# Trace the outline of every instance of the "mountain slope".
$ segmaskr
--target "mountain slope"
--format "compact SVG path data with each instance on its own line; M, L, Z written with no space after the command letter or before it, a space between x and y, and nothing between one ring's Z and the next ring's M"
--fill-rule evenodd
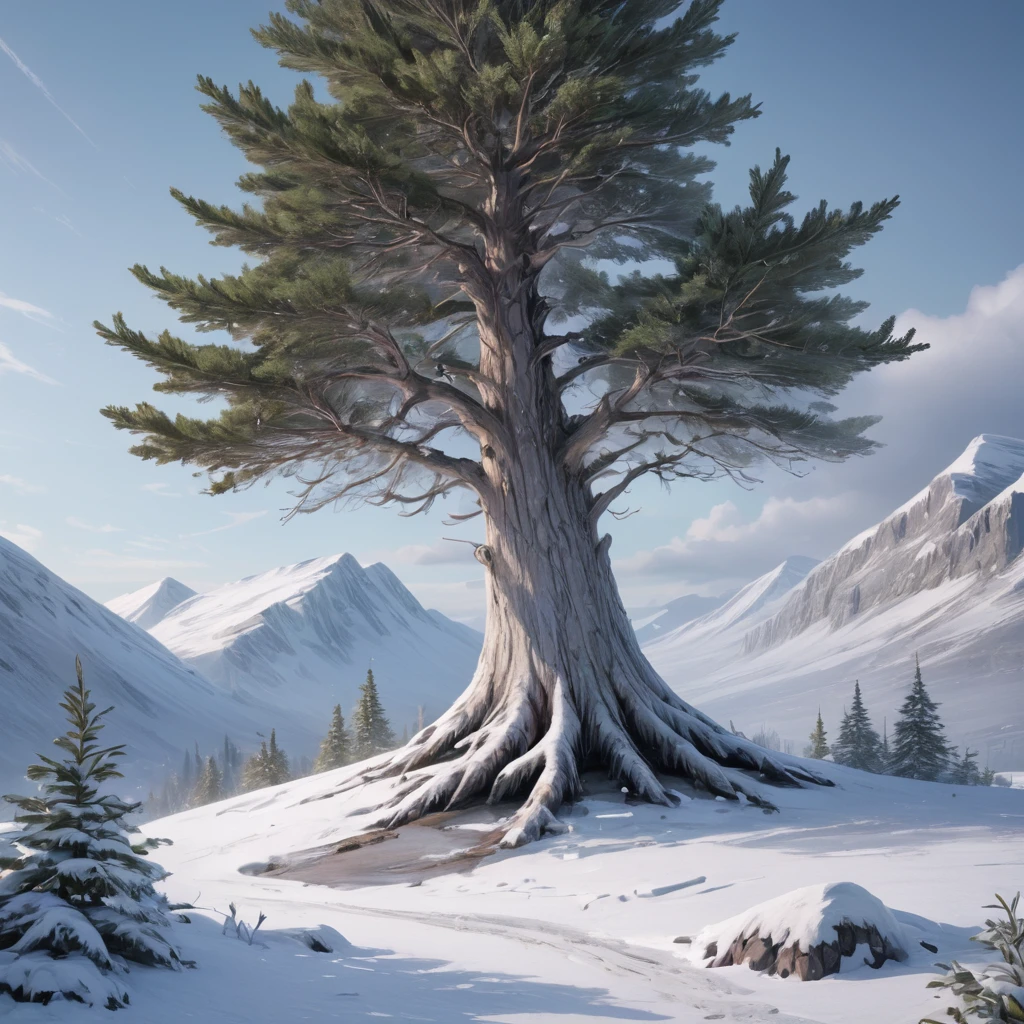
M37 752L48 753L54 737L63 730L63 714L57 705L64 689L74 682L74 658L81 656L86 682L99 706L115 705L104 739L127 743L133 779L163 773L163 764L178 765L182 750L196 741L205 746L218 743L226 730L248 734L266 720L266 714L238 703L176 657L148 633L126 621L55 575L17 546L0 537L0 782L5 793L25 786L22 773Z
M382 700L397 732L415 725L422 706L426 720L442 712L470 681L481 646L481 634L424 608L386 566L379 562L364 569L353 556L346 554L316 559L262 573L193 597L171 610L150 630L155 637L225 691L245 700L280 709L281 717L304 721L311 738L324 730L330 708L338 702L348 716L368 668L372 663Z
M163 619L171 610L190 598L196 595L195 591L171 577L166 578L106 603L106 607L121 617L147 630Z
M718 597L709 597L692 594L683 595L659 607L645 609L632 616L633 625L638 639L642 644L649 642L667 634L685 624L710 613L727 601L733 595L731 593Z
M920 653L925 680L942 709L951 741L976 747L995 768L1024 759L1024 712L1019 699L1024 667L1024 441L982 434L923 490L874 527L861 533L814 569L769 616L707 637L701 620L645 648L648 655L668 681L709 714L753 726L763 723L800 742L811 727L818 704L833 729L858 677L877 726L893 718L912 677L914 652Z

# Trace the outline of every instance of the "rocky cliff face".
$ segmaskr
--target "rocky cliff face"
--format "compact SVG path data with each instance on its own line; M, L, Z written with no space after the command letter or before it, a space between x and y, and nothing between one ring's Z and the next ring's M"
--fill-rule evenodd
M974 440L963 455L911 500L873 528L858 536L816 568L774 616L747 633L744 650L752 654L792 638L818 622L825 622L834 631L887 604L974 573L999 573L1020 555L1024 496L1018 490L1024 470L1024 441L984 434Z
M709 714L748 730L766 724L801 750L820 704L827 728L834 730L858 678L877 728L892 721L912 678L914 655L919 654L928 688L940 703L951 742L976 748L995 769L1013 770L1024 763L1024 707L1019 700L1024 684L1024 441L982 434L926 488L878 524L854 538L756 616L740 617L723 628L720 618L728 605L644 647L650 659L670 684ZM750 587L765 588L763 579Z

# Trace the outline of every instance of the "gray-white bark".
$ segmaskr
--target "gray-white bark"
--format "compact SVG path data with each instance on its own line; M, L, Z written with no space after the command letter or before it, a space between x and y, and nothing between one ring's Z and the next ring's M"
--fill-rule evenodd
M520 845L555 827L554 811L580 794L580 767L602 766L637 795L663 805L675 802L656 774L659 769L685 777L714 794L766 804L744 772L755 772L782 784L826 782L790 759L777 757L728 732L686 704L656 674L640 650L611 572L608 537L599 540L596 525L602 498L591 493L587 470L573 450L575 440L548 357L537 358L545 310L534 272L523 266L523 220L516 217L515 180L498 176L489 212L494 228L482 267L466 269L464 289L476 305L481 348L480 373L489 383L482 398L502 428L481 438L483 481L477 488L486 522L486 539L476 555L486 568L487 620L483 650L473 681L451 709L402 748L376 762L361 779L397 778L393 799L382 807L382 824L395 827L434 810L460 806L477 799L499 800L524 793L524 803L508 825L504 845Z

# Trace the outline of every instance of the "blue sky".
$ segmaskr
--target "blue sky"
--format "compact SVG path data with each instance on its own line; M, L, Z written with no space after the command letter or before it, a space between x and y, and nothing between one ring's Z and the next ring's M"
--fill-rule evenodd
M193 77L200 72L231 84L251 78L284 103L296 80L247 34L266 15L266 2L181 0L173 7L115 0L5 5L0 25L0 232L0 530L85 591L103 600L167 574L202 589L281 564L347 549L364 562L384 557L426 602L462 617L472 616L480 595L468 546L443 544L445 535L474 536L474 526L444 527L442 511L410 520L372 508L279 521L290 502L285 484L211 500L188 469L146 465L126 454L127 440L97 414L101 405L147 399L154 375L98 341L89 324L122 309L132 325L150 331L175 323L125 270L136 260L188 273L233 270L239 257L212 246L167 195L171 184L213 201L236 202L233 181L246 165L199 108ZM776 145L793 156L791 184L804 206L901 195L903 203L887 230L857 258L866 272L850 291L872 303L869 322L897 312L937 344L917 366L869 376L843 404L888 417L876 434L888 444L883 454L842 467L824 467L797 481L773 472L749 494L725 484L635 489L630 501L641 513L610 527L627 604L637 605L692 590L717 590L759 573L790 552L821 556L910 496L981 431L1024 434L1015 382L1024 341L1024 206L1019 195L1024 146L1019 113L1024 6L1017 0L987 0L985 4L726 0L721 26L740 35L730 54L704 76L711 91L753 92L764 116L740 127L731 148L717 148L716 197L728 206L742 199L749 165L771 161Z

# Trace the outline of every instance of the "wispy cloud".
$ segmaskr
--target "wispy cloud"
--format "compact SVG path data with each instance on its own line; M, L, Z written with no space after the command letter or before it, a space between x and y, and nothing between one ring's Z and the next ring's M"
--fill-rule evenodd
M81 567L114 570L125 570L153 572L205 567L206 563L199 561L172 559L156 559L120 554L104 549L91 549L84 552L77 560L77 564Z
M66 523L73 528L95 533L107 534L123 532L122 528L116 527L110 524L106 524L98 526L87 523L75 517L66 517Z
M28 173L38 178L66 197L64 190L41 172L25 157L20 153L6 140L0 138L0 162L16 173Z
M474 546L472 543L443 539L437 543L430 545L421 544L407 545L382 554L382 560L388 563L419 565L436 565L459 564L473 561Z
M67 111L60 106L40 77L27 66L1 37L0 39L0 48L14 63L17 67L43 95L46 99L93 147L98 149L96 144Z
M7 309L18 313L35 322L46 323L53 320L54 316L51 312L24 300L17 299L0 292L0 308Z
M181 492L172 491L168 489L170 485L165 482L155 482L141 485L142 490L161 497L181 497Z
M41 493L46 489L39 485L31 483L20 478L9 474L0 474L0 484L8 486L20 495L25 495L35 493Z
M24 374L32 378L51 385L59 385L59 382L36 370L16 357L7 346L0 342L0 375L6 372L19 373Z
M149 535L126 541L126 547L133 547L150 551L162 551L166 549L170 543L166 538L152 535Z
M0 535L25 550L31 552L35 550L43 535L41 531L34 527L23 524L16 524L8 527L0 521Z
M238 527L255 519L263 517L267 514L267 510L255 512L242 512L238 513L228 512L223 512L222 515L228 516L232 521L228 523L208 530L182 535L187 538L198 537L220 532Z

